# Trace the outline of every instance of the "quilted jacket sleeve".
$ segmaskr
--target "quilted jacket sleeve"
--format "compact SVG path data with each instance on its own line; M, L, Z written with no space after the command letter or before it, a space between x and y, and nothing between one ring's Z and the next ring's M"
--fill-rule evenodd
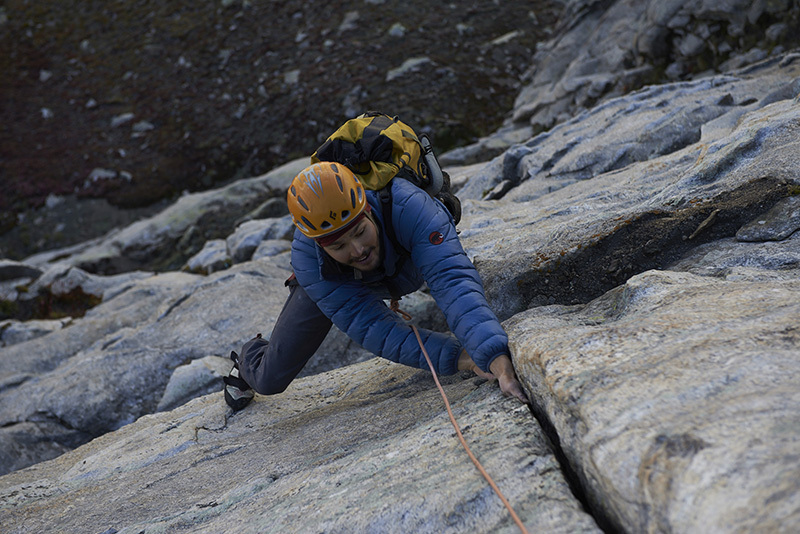
M486 300L483 286L478 273L464 251L448 213L438 202L419 189L408 183L400 183L393 188L393 220L396 236L401 245L411 252L412 261L422 273L435 300L446 316L449 327L479 367L488 372L490 363L498 356L509 353L507 335Z
M339 329L370 352L395 362L414 367L427 369L428 365L420 350L411 327L400 321L394 312L390 311L378 294L357 280L326 280L321 275L317 244L296 231L292 251L292 263L298 281L310 296ZM421 336L437 373L444 375L456 373L456 362L462 346L453 337L445 334L421 330Z

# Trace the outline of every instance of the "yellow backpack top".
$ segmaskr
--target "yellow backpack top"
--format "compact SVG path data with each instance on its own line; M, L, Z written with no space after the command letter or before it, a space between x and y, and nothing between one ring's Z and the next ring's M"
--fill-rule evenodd
M391 188L385 187L393 179L399 176L409 181L440 201L452 215L456 225L461 219L461 202L451 191L449 176L441 170L428 137L424 134L417 136L413 129L395 117L376 112L368 112L349 120L332 134L328 138L311 157L311 165L324 161L344 164L357 176L366 189L378 191L384 207L391 205ZM384 221L392 218L384 216Z
M357 176L367 190L381 190L399 173L415 182L433 196L441 190L441 178L437 179L436 172L441 177L441 171L436 163L427 136L418 137L412 128L395 117L375 112L368 112L346 122L330 136L311 157L312 164L322 161L330 161L344 164ZM428 152L433 159L433 164L426 156ZM414 176L408 176L409 170Z

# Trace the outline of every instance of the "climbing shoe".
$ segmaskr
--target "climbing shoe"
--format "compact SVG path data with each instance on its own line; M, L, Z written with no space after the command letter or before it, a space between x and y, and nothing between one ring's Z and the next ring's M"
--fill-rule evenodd
M233 366L227 376L223 376L223 380L225 385L224 392L225 401L234 411L238 411L244 408L251 402L254 397L254 391L240 376L236 351L231 351L230 357L233 362Z

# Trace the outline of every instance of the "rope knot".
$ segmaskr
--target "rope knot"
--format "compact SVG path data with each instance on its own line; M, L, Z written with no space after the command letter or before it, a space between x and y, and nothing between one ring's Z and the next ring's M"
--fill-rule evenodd
M398 314L408 321L412 321L412 316L399 308L399 300L393 298L390 304L390 310Z

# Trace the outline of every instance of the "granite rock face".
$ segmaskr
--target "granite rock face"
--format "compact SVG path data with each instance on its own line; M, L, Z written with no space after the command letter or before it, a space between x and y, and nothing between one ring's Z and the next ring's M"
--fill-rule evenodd
M492 203L465 201L461 238L484 278L489 297L502 319L535 305L584 303L619 285L638 272L665 267L699 244L728 237L796 192L800 165L793 155L798 151L797 122L800 117L797 94L776 101L774 95L800 75L800 55L793 53L751 67L747 72L650 88L609 101L514 148L484 166L459 192L461 198L501 197ZM695 141L684 139L689 116L695 116ZM751 103L741 106L717 106L717 112L707 112L728 96L733 102ZM505 183L513 183L504 194L485 194Z
M618 0L614 1L570 0L564 3L564 9L552 39L539 45L530 67L523 78L526 82L515 102L514 110L501 129L470 146L453 151L444 157L446 164L464 164L487 160L542 131L546 131L604 102L647 86L677 81L691 81L738 69L800 45L800 6L796 1L784 0L775 2L742 0L695 2L683 0Z
M48 336L43 334L5 347L0 360L0 439L3 443L2 471L8 472L51 457L92 438L125 425L143 415L183 404L192 398L221 390L220 379L231 367L227 355L260 332L267 338L288 294L283 282L290 274L287 251L279 255L245 263L206 277L177 272L160 274L133 281L106 294L103 302ZM317 373L369 359L374 357L334 327L301 376ZM430 296L421 293L404 300L404 307L414 315L417 325L446 331L445 320ZM32 424L51 439L43 439L32 456L27 433ZM106 277L91 275L102 280L116 279L127 275ZM7 329L19 330L18 323L9 324Z
M236 221L245 220L265 211L265 204L277 196L283 196L290 180L307 164L307 159L303 158L285 164L262 176L244 179L214 190L184 195L176 203L159 213L120 230L114 230L105 236L86 243L55 251L38 254L26 259L25 263L35 267L58 261L79 267L92 273L111 274L137 269L166 270L178 268L201 249L206 241L227 237L231 227Z
M532 411L500 395L496 385L465 374L442 378L466 438L532 532L794 532L800 529L800 419L800 238L797 201L800 190L800 53L778 51L744 67L624 92L617 77L604 81L600 69L572 95L595 88L597 102L583 101L584 110L543 103L542 113L566 114L547 131L521 130L498 132L512 144L488 162L448 168L463 203L461 241L481 274L490 302L509 333L516 370L532 401ZM99 300L87 312L59 323L0 322L0 466L0 513L8 531L164 532L168 530L266 532L514 532L515 525L458 446L429 374L374 359L335 329L299 379L277 397L258 396L248 409L233 415L223 403L219 375L226 373L228 353L259 332L268 337L287 294L283 284L291 269L282 215L264 207L263 186L288 180L288 169L190 199L141 224L86 246L1 265L3 301L19 303L30 294L80 291ZM640 54L659 54L659 27L668 28L684 58L703 56L718 29L700 27L698 21L716 18L730 35L785 12L791 23L796 3L755 2L746 10L741 3L632 2L568 2L564 31L547 46L556 51L584 27L585 39L574 42L572 69L590 71L587 50L611 54L610 41L637 36ZM179 247L198 251L208 242L205 275L182 272L103 274L89 266L145 264L149 253L160 262ZM239 190L241 206L250 206L212 237L199 230L203 212ZM422 291L401 303L426 328L447 328L431 297ZM524 91L515 113L533 120L531 112ZM601 15L603 32L587 32L586 20ZM535 75L527 95L537 94Z
M225 357L258 332L268 335L289 291L275 291L289 275L284 264L265 259L207 277L178 273L156 275L130 284L70 325L49 335L6 347L0 360L0 409L5 460L2 467L5 472L24 466L28 460L15 461L13 456L26 450L25 440L18 442L19 425L30 423L46 425L58 452L65 444L72 446L131 422L165 404L175 405L177 399L162 400L172 373L195 360L211 356ZM365 350L352 348L348 338L335 330L317 356L313 367L317 372L372 357ZM183 400L220 389L219 378L215 379Z
M517 530L504 507L479 474L456 439L430 374L376 360L296 381L284 395L259 398L244 411L231 417L219 393L197 399L171 412L147 416L59 458L1 478L0 503L6 532L46 531L151 533L185 529L197 532L482 532L513 532ZM531 420L527 407L502 397L493 385L475 377L465 379L457 376L442 380L470 446L532 532L601 532L593 520L574 499L543 436Z
M800 299L800 238L794 238L781 248L795 257L791 270L736 266L710 276L678 271L649 271L630 278L626 284L585 305L539 307L517 315L506 324L512 337L518 370L556 428L565 451L577 467L592 500L626 532L692 532L702 527L713 532L791 532L800 522L800 460L796 453L800 413L798 366ZM708 253L682 262L682 266L693 271Z

